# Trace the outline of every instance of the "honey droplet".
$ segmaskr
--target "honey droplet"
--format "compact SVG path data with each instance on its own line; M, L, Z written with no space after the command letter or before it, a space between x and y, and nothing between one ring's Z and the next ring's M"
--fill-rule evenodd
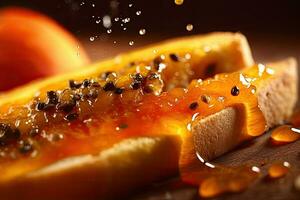
M260 171L257 167L253 168L243 167L240 167L236 168L220 168L215 169L218 171L213 172L212 175L205 179L204 180L201 184L199 188L199 195L206 198L215 197L221 194L229 192L240 192L246 189L258 176Z
M95 39L95 37L91 37L89 38L92 43Z
M288 143L293 142L299 139L300 139L300 130L296 128L294 128L289 125L278 126L275 130L274 129L271 135L272 140L276 143Z
M174 0L175 4L178 5L182 5L184 2L184 0Z
M270 178L274 179L279 178L284 176L288 173L290 166L291 165L287 162L282 162L284 163L276 163L272 164L268 171L268 174Z
M188 31L192 31L193 29L193 25L191 24L187 24L186 27L187 32Z
M109 34L112 33L112 29L107 29L107 33Z
M139 32L140 35L145 35L146 34L146 30L144 29L140 29Z
M129 45L132 46L134 45L134 41L129 41Z
M140 11L136 11L136 15L138 16L141 15L142 12Z

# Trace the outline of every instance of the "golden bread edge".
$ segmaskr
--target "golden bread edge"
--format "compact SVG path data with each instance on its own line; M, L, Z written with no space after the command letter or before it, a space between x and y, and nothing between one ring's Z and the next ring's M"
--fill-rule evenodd
M274 63L267 64L277 71L278 71L275 76L262 82L257 89L258 103L261 110L266 120L267 126L268 129L280 124L281 124L290 117L296 104L298 97L298 86L297 63L293 57L285 60ZM238 125L239 119L243 118L237 109L230 107L203 119L195 126L193 134L196 151L205 159L210 160L219 156L227 152L232 149L241 142L240 139L241 137L240 132L235 131Z

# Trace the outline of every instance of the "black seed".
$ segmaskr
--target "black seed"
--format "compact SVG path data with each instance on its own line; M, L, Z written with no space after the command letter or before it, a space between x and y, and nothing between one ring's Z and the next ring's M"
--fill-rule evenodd
M44 110L45 111L53 110L56 106L55 104L49 103L45 105Z
M97 90L93 89L91 90L90 90L87 97L91 99L96 99L97 98L99 94Z
M77 119L78 119L79 116L78 113L69 113L71 114L67 114L65 117L66 120L69 121L73 121Z
M115 86L113 82L110 81L106 83L103 88L104 91L114 91L116 87Z
M46 103L42 102L38 102L36 105L36 109L37 111L41 111L45 109L46 105Z
M20 144L19 149L20 153L25 154L26 154L33 151L33 147L32 144L31 144L27 141L22 141L24 142Z
M140 88L141 86L141 82L134 82L131 84L131 88L134 90L136 90Z
M217 63L213 63L209 64L206 68L204 74L205 72L205 77L209 77L213 76L216 72L217 65L215 64Z
M19 130L20 129L13 129L10 127L11 126L3 123L0 123L0 142L1 144L5 144L17 141L20 138L21 134Z
M37 128L33 128L28 132L30 133L28 133L30 137L34 137L38 135L39 131L39 129Z
M133 80L137 82L141 82L143 80L143 76L139 73L136 73L136 74L132 76Z
M196 102L194 102L190 104L189 107L191 110L196 110L198 107L198 103Z
M178 62L179 60L179 58L176 54L172 53L173 54L169 54L170 59L175 62Z
M163 61L161 57L159 57L161 56L157 57L153 60L153 64L156 70L159 70L160 65Z
M233 86L235 87L232 87L231 92L232 96L238 96L240 91L238 87L237 86Z
M86 88L89 87L91 85L91 81L87 79L85 79L82 84L84 85L82 86Z
M71 112L76 105L76 102L73 98L70 102L66 103L62 103L58 104L57 109L60 110L65 111L63 112L67 113Z
M48 104L57 104L58 102L58 97L56 92L54 91L48 91L47 94L48 100Z
M98 88L101 87L99 83L97 82L93 82L92 85L92 87Z
M81 95L79 94L74 94L72 98L74 101L79 101L81 99Z
M204 103L209 104L210 100L211 100L210 96L206 95L202 95L201 98L201 99Z
M69 80L69 87L72 89L76 89L80 88L82 84L81 83L77 83L73 80Z
M113 92L116 94L122 94L124 90L125 89L119 88L115 88L117 89Z
M13 132L13 135L10 137L14 140L18 140L21 136L21 133L19 129L15 129Z
M151 73L148 75L148 79L151 80L158 79L159 77L160 76L156 73Z
M52 141L58 141L62 139L63 139L63 135L59 134L53 134Z
M104 80L112 73L114 72L111 71L107 71L109 72L102 73L100 76L100 78Z
M128 125L123 123L122 125L121 123L118 127L121 129L129 128L128 127Z
M130 61L129 66L131 66L131 67L135 65L135 62L131 62Z

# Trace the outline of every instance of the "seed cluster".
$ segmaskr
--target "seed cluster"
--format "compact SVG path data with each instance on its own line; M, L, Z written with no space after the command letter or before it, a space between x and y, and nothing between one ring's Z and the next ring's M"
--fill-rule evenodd
M174 53L158 56L149 62L145 63L129 62L128 66L119 72L107 71L96 77L79 81L75 80L69 80L68 86L62 90L49 90L46 94L42 94L34 99L28 105L28 109L25 114L21 116L27 116L27 117L6 123L10 118L7 121L0 123L0 154L4 147L11 145L15 145L21 154L26 154L35 150L36 143L39 144L39 140L56 141L55 138L61 139L65 137L49 137L45 131L45 127L52 126L52 123L66 123L66 125L76 121L80 122L86 119L85 113L90 116L93 114L89 112L99 112L93 109L96 104L103 105L102 99L107 99L107 96L114 98L121 98L126 97L126 92L130 93L129 98L137 95L131 95L131 93L142 95L149 93L155 95L160 95L163 89L169 89L165 85L164 74L168 63L172 63L185 62L185 59ZM177 67L171 72L179 74L186 71L178 71L177 68L182 69L184 68L176 65ZM172 77L178 77L170 74L170 70L167 76L172 78L167 80L168 84L173 81ZM121 124L118 129L123 129L128 126ZM190 109L196 109L198 105L192 105ZM174 85L179 81L175 78ZM22 121L21 123L16 123L17 120ZM137 97L137 100L142 99ZM136 69L132 70L134 66Z

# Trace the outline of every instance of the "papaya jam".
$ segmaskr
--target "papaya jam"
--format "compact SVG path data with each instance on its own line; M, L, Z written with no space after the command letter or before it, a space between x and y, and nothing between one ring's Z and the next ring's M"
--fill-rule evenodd
M227 107L242 105L246 112L246 119L243 125L243 134L249 136L256 136L263 133L265 129L264 117L258 106L256 94L256 88L259 84L261 79L267 79L270 75L270 69L262 65L258 65L244 71L227 74L220 74L204 81L200 79L190 80L194 78L193 72L187 66L189 57L173 54L169 55L162 55L148 63L129 63L127 67L119 71L102 73L97 77L91 77L84 80L69 80L69 86L63 89L50 91L36 95L31 101L23 105L10 103L9 106L3 106L0 115L0 157L1 181L5 181L23 174L39 169L66 157L88 154L97 154L126 138L142 136L157 136L165 134L179 135L183 138L189 136L194 124L200 119L217 112ZM173 69L172 73L166 73L168 69ZM171 67L165 63L172 63Z

